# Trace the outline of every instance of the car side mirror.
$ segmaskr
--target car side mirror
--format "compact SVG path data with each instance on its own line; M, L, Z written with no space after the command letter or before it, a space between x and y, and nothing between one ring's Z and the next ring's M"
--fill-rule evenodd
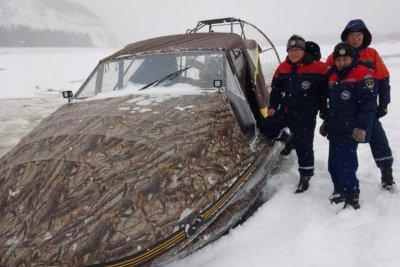
M213 86L216 88L220 89L223 85L223 84L222 80L213 80Z
M217 88L220 93L225 91L226 88L223 85L223 80L213 80L213 84L214 88Z
M68 90L69 91L62 91L63 98L67 98L69 103L70 101L71 103L71 101L73 97L73 95L72 91Z

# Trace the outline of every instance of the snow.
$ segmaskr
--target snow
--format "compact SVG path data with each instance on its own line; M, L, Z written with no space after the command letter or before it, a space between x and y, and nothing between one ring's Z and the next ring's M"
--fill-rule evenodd
M114 51L101 49L55 48L0 48L0 156L12 147L16 145L20 139L36 126L43 118L47 116L57 108L66 102L61 96L61 91L66 90L70 90L76 92L98 62L101 59L111 54Z
M61 0L54 0L50 1L42 0L29 1L23 0L0 0L0 13L3 17L0 21L0 25L8 27L11 26L23 25L34 29L61 30L71 32L80 32L89 34L94 44L100 47L109 47L112 37L109 32L103 21L88 9L77 3L73 3Z
M384 266L400 266L400 194L390 193L380 189L380 174L374 162L368 145L360 145L358 152L360 165L357 174L360 180L361 193L360 198L361 209L356 211L350 209L342 210L342 205L330 205L328 198L334 189L327 169L328 141L316 133L315 144L316 172L311 181L310 189L302 194L293 194L298 182L297 159L295 152L282 161L279 169L275 171L264 190L267 201L247 221L233 229L226 235L186 258L170 263L169 267L191 266L226 267L245 266L353 266L373 267ZM113 51L94 49L1 49L0 50L0 156L9 150L42 119L65 102L58 91L65 90L76 91L101 58L109 55ZM392 98L388 115L381 119L389 139L395 160L394 171L396 182L400 185L399 175L400 169L398 164L400 139L400 111L396 109L400 96L400 42L385 42L371 45L380 52L391 74ZM334 44L322 47L323 56L327 57L328 53L333 50ZM282 59L284 56L284 47L278 47Z
M80 48L28 48L24 49L18 48L0 48L0 78L1 80L0 99L21 98L29 98L44 95L59 95L59 92L66 90L71 90L75 92L94 68L99 60L109 55L112 51L100 49Z
M144 85L140 84L129 83L126 87L121 90L113 91L97 94L97 95L87 99L87 101L109 98L121 97L131 95L143 95L143 99L135 104L145 106L149 105L153 102L160 103L172 97L187 95L196 95L208 93L213 93L217 91L217 89L213 89L203 90L199 87L193 86L186 84L178 84L178 83L168 87L164 86L150 87L143 89ZM135 99L129 102L136 102L137 100Z

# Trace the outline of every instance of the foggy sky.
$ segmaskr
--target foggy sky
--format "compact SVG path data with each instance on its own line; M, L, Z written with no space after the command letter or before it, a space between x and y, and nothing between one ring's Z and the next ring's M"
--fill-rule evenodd
M303 0L299 1L285 0L204 0L200 1L182 0L68 0L85 6L101 17L111 32L115 35L120 46L137 41L162 35L183 33L189 28L193 28L199 20L227 17L236 17L254 24L267 34L273 42L285 40L294 33L299 34L307 39L320 35L335 35L339 39L340 34L349 20L359 18L363 19L372 34L400 32L400 0L337 0L333 1L325 0Z

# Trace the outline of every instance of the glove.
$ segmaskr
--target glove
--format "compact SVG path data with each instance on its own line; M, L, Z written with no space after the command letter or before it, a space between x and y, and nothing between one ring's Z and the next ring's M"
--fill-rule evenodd
M376 112L378 118L384 117L387 113L388 112L387 109L387 105L379 105Z
M272 108L268 108L268 115L269 117L273 116L276 112L276 110Z
M324 121L320 127L319 129L319 133L324 137L328 136L327 135L327 129L325 121Z
M358 128L354 128L352 133L351 137L358 142L361 143L365 142L366 135L366 131Z

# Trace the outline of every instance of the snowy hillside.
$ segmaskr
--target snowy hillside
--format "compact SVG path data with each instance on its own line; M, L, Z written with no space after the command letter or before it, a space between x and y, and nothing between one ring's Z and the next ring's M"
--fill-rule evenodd
M360 180L360 210L342 210L342 205L331 205L328 200L333 188L327 168L328 148L328 141L316 132L315 143L316 171L308 191L302 194L293 194L298 182L297 157L293 152L288 159L282 160L280 167L268 181L265 191L265 197L270 199L246 221L215 242L179 261L171 263L168 267L240 267L244 266L301 267L395 267L400 266L400 195L387 192L380 189L380 174L374 162L368 145L360 145L358 150L359 162L358 176ZM57 91L68 89L75 91L92 70L99 59L109 55L112 51L88 49L83 50L75 49L0 49L0 156L5 153L46 116L64 102ZM372 44L380 52L391 74L392 98L388 115L381 119L393 151L395 182L400 186L400 124L400 112L398 108L400 96L400 43L395 42ZM325 58L333 49L334 44L322 47L322 53ZM285 56L285 48L279 47L281 58Z
M95 46L109 46L112 42L112 38L105 25L102 20L86 8L78 4L69 2L65 0L0 0L0 26L7 28L13 28L17 26L25 26L37 30L44 30L61 31L79 33L85 33L89 34L92 41Z

